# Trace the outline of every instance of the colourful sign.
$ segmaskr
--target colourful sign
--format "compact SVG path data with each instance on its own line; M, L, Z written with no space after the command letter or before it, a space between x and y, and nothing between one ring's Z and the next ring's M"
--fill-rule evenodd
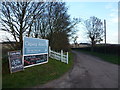
M36 55L24 56L24 66L33 65L45 62L47 62L47 59L48 55L47 54L44 54L40 55Z
M23 55L31 55L35 54L48 53L48 40L35 38L24 37L23 44Z
M27 67L31 67L32 66L41 64L49 62L48 61L48 40L44 39L32 38L28 37L24 37L23 42L23 57L25 69Z
M23 70L23 65L22 58L21 51L10 51L9 53L8 51L9 61L10 71L11 73Z

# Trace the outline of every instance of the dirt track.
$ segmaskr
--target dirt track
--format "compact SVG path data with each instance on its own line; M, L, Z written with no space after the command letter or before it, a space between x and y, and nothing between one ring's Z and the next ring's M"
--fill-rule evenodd
M118 88L118 66L107 62L102 61L101 59L96 57L79 52L75 51L72 52L75 53L74 65L72 69L60 78L52 81L46 84L39 86L34 87L36 88Z

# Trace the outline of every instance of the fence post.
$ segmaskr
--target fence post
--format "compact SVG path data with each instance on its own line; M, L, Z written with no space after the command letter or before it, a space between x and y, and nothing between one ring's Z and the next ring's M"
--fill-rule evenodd
M61 62L63 59L63 50L61 50Z
M51 47L49 45L49 58L51 55Z
M68 51L67 54L67 59L66 57L67 61L67 65L68 63Z

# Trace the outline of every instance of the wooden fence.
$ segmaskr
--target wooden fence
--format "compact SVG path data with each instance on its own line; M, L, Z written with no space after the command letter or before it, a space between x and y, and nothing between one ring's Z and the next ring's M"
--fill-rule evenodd
M63 53L63 50L61 50L61 53L56 52L51 50L51 47L49 47L49 57L60 61L68 64L68 51L66 55Z

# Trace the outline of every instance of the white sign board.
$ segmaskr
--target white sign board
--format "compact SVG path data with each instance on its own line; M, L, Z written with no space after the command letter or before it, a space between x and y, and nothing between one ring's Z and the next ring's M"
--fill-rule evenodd
M32 66L41 64L49 62L48 61L48 40L44 39L32 38L28 37L24 37L23 42L23 57L25 69L27 67L31 67Z

